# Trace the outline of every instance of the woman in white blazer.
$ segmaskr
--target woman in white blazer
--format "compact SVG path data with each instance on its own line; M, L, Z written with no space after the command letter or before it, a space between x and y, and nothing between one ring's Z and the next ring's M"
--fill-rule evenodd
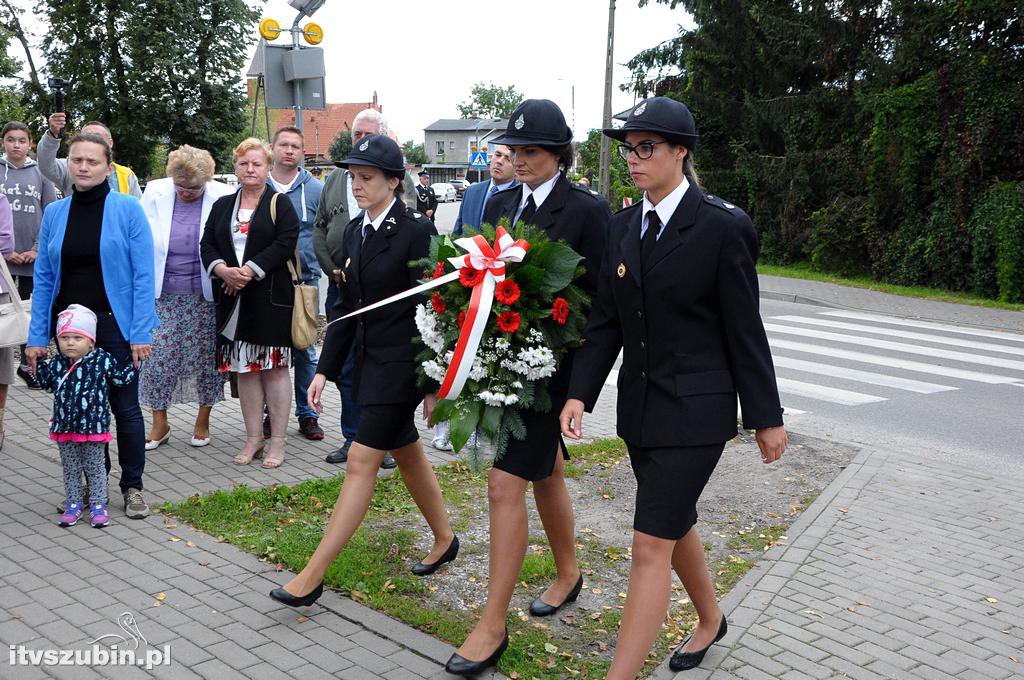
M161 325L154 334L153 354L141 371L140 403L153 411L153 424L146 441L146 450L156 449L171 437L166 411L171 404L198 403L199 409L190 442L193 447L209 444L209 420L213 405L223 399L225 374L218 371L215 362L216 327L212 285L201 264L199 245L211 207L217 199L234 191L228 185L212 180L215 164L209 152L186 145L169 153L166 178L151 181L140 200L153 232L156 306Z

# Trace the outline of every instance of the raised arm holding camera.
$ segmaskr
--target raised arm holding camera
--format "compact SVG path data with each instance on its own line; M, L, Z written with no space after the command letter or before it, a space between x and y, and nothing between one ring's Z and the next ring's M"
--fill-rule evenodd
M70 196L72 192L73 179L68 170L67 159L58 159L57 155L61 142L62 134L67 122L67 114L61 110L49 115L48 130L42 136L37 146L37 161L42 174L59 188L64 196ZM142 194L137 177L130 167L113 163L114 171L109 174L108 182L112 192L128 194L140 199ZM89 121L81 129L82 134L96 134L105 140L110 147L114 148L114 141L109 129L104 124L97 121Z

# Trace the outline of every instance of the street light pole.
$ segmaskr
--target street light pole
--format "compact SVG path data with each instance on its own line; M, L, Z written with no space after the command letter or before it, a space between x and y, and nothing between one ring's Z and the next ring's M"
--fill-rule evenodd
M609 12L607 42L603 119L603 128L610 128L612 124L612 114L611 109L613 70L614 66L613 55L614 33L615 0L609 0ZM601 193L610 201L610 172L611 150L610 138L602 134L600 150L600 183Z

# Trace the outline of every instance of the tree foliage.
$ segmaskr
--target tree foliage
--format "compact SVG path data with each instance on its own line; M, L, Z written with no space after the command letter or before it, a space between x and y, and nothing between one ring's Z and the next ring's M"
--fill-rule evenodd
M1012 296L980 271L996 265L972 239L995 230L1014 243L1005 226L1019 209L1020 183L1024 181L1024 29L1018 0L966 3L955 0L807 0L797 3L774 0L734 0L710 4L695 0L657 0L693 14L696 28L639 54L630 63L634 76L629 86L640 95L662 94L684 100L694 113L701 136L696 155L708 190L745 206L762 233L762 256L776 263L807 259L819 268L850 274L868 274L890 281ZM1024 252L1015 265L1003 265L1003 271L1024 271ZM1011 273L999 280L1013 286L1018 277ZM987 228L977 222L992 219Z
M118 161L143 169L148 167L154 146L161 142L172 149L184 143L209 150L223 165L229 162L231 146L245 126L246 95L239 77L258 12L242 0L98 0L43 0L39 13L50 23L43 42L50 73L70 81L67 104L72 121L77 124L92 118L108 124L115 139Z
M351 131L347 129L341 129L338 133L334 140L332 141L328 150L328 156L332 161L339 162L345 159L351 151L352 147L352 142Z
M462 118L480 117L487 118L508 118L524 99L523 95L517 91L514 85L502 87L492 83L479 82L472 87L469 99L460 103L457 107Z
M610 176L611 191L609 197L610 204L614 209L621 206L624 198L629 198L635 200L642 196L642 192L634 186L627 167L619 155L617 141L611 140L612 150ZM581 176L588 177L593 183L600 175L600 149L602 134L600 129L593 129L589 131L587 139L579 144L577 149L578 157L577 170Z
M423 144L415 144L413 140L408 140L403 145L403 152L406 162L419 166L426 164L429 161Z

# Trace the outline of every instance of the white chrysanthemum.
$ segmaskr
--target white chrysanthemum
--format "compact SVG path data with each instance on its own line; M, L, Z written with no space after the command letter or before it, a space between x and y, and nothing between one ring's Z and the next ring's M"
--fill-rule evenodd
M492 406L501 406L505 405L506 395L488 390L484 390L477 394L478 398L486 404Z
M444 339L443 335L437 331L437 318L431 309L425 304L416 307L415 314L415 322L419 333L425 345L435 352L440 353L444 348Z
M428 377L438 381L443 381L446 373L446 368L442 366L435 360L429 360L422 363L422 365L425 373Z
M487 366L478 353L469 374L469 379L478 381L487 376L488 372Z

